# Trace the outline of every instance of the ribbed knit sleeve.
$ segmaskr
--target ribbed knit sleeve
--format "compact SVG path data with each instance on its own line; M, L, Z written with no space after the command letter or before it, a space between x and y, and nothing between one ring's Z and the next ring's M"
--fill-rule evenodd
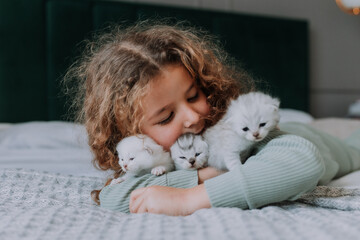
M161 176L155 176L151 174L147 174L139 177L132 177L121 183L113 185L109 185L103 188L100 193L99 197L100 201L100 206L108 209L113 210L129 213L129 205L130 195L133 190L144 187L156 185L161 186L167 186L181 188L190 188L198 185L198 178L197 171L192 171L181 170L177 171L170 172Z
M297 198L302 194L313 189L317 184L324 172L324 165L323 160L317 148L312 143L305 139L294 135L287 134L276 136L269 134L268 138L264 139L257 147L258 151L255 155L251 156L244 164L235 169L220 176L205 181L205 187L211 203L212 207L238 207L244 209L248 208L253 209L269 204L286 200L293 200Z

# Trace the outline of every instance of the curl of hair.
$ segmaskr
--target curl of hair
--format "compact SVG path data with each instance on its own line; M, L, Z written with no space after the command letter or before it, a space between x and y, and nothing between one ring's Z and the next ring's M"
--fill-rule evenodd
M136 134L141 133L142 113L142 99L148 91L150 81L160 74L165 66L175 64L185 67L205 94L210 107L210 115L205 119L207 128L216 123L224 114L231 99L236 98L239 94L251 91L253 87L252 80L245 72L238 68L236 63L221 47L218 40L205 32L182 23L172 25L150 21L142 21L129 27L112 26L110 31L101 33L86 43L83 53L69 69L64 79L67 93L75 98L72 102L72 109L77 113L76 121L84 124L88 133L89 145L94 155L93 164L98 168L104 170L113 169L115 178L121 174L121 169L118 163L116 148L117 143L125 137ZM98 202L99 190L93 190L93 199Z

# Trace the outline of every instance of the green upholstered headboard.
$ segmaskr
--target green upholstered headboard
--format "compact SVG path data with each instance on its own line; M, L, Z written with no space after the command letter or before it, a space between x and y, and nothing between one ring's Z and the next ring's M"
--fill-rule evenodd
M7 0L0 3L0 122L18 122L38 120L63 120L68 107L64 104L66 99L61 95L59 83L62 76L77 54L77 44L85 38L89 37L91 32L105 27L107 23L127 21L131 22L149 17L175 17L181 20L188 20L193 24L199 26L220 37L226 50L241 62L245 68L259 78L268 83L271 93L281 99L283 108L291 108L307 111L309 106L308 53L308 24L304 20L284 19L254 15L203 10L124 2L85 0Z

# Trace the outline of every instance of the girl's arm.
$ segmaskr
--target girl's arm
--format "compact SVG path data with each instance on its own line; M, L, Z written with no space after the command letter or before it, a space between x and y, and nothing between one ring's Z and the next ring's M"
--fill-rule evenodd
M134 182L127 181L117 185L105 187L100 194L101 206L112 209L129 212L128 203L133 213L147 212L162 213L170 215L184 215L189 214L201 208L211 207L238 207L244 209L255 208L285 200L293 200L299 197L302 193L312 190L317 184L324 171L324 164L317 148L310 142L303 138L292 135L282 135L268 141L263 141L263 146L257 154L249 158L246 163L231 171L205 181L204 184L197 185L201 180L201 174L197 175L196 171L175 171L159 177L143 177L149 180L140 181L135 179ZM135 189L152 185L169 186L161 187L154 186L134 191L130 201L130 193ZM179 175L175 178L172 174Z
M158 186L154 186L138 189L132 192L129 206L130 212L135 213L141 213L148 212L160 214L172 215L176 216L181 215L188 215L194 212L199 209L211 207L210 201L206 192L204 185L202 184L189 189L185 189L170 187Z
M137 213L148 212L171 215L188 215L201 208L211 208L210 201L206 192L203 182L208 179L218 176L224 172L211 167L209 167L198 170L198 181L199 185L188 189L159 186L152 186L135 190L131 194L129 208L131 213Z
M324 171L324 165L323 160L317 148L310 142L303 138L292 135L284 135L263 143L265 146L255 155L248 159L246 163L231 171L214 178L210 179L199 185L186 190L162 187L151 187L134 191L130 203L131 211L135 213L147 212L160 213L171 215L185 215L190 214L200 208L217 207L238 207L243 209L256 208L269 204L279 202L286 200L295 200L302 194L311 190L316 186Z
M300 197L304 193L313 190L317 185L325 170L324 161L318 149L309 141L303 138L293 135L285 134L266 142L262 143L264 145L258 153L248 159L246 163L240 166L234 170L215 178L205 181L205 187L211 203L211 207L238 207L244 209L252 209L261 207L268 204L280 202L286 200L294 200Z
M156 185L156 187L151 188L156 190L156 192L160 192L160 186L163 186L162 190L167 189L166 192L170 193L169 189L178 190L178 197L182 196L186 192L190 196L195 196L194 194L190 194L191 191L182 191L188 189L193 189L206 180L224 173L213 168L208 167L197 171L191 171L183 170L171 172L160 176L155 176L151 174L147 174L143 176L130 178L121 183L104 187L101 191L99 197L101 206L108 209L115 210L128 213L129 211L130 194L134 191L133 197L136 191L133 190L142 188ZM148 190L145 192L141 191L137 193L155 194L155 190ZM184 202L180 205L184 206ZM194 203L198 198L195 198Z

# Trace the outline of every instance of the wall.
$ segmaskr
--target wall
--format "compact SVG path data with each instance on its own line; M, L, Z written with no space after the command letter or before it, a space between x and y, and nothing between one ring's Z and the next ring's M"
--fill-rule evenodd
M337 6L334 0L250 0L131 0L127 0L133 2L147 2L178 6L183 6L228 11L284 17L305 19L309 21L310 25L310 66L311 96L310 103L311 114L317 117L329 117L334 116L341 117L346 116L348 106L357 99L360 99L360 16L352 16L342 12Z

